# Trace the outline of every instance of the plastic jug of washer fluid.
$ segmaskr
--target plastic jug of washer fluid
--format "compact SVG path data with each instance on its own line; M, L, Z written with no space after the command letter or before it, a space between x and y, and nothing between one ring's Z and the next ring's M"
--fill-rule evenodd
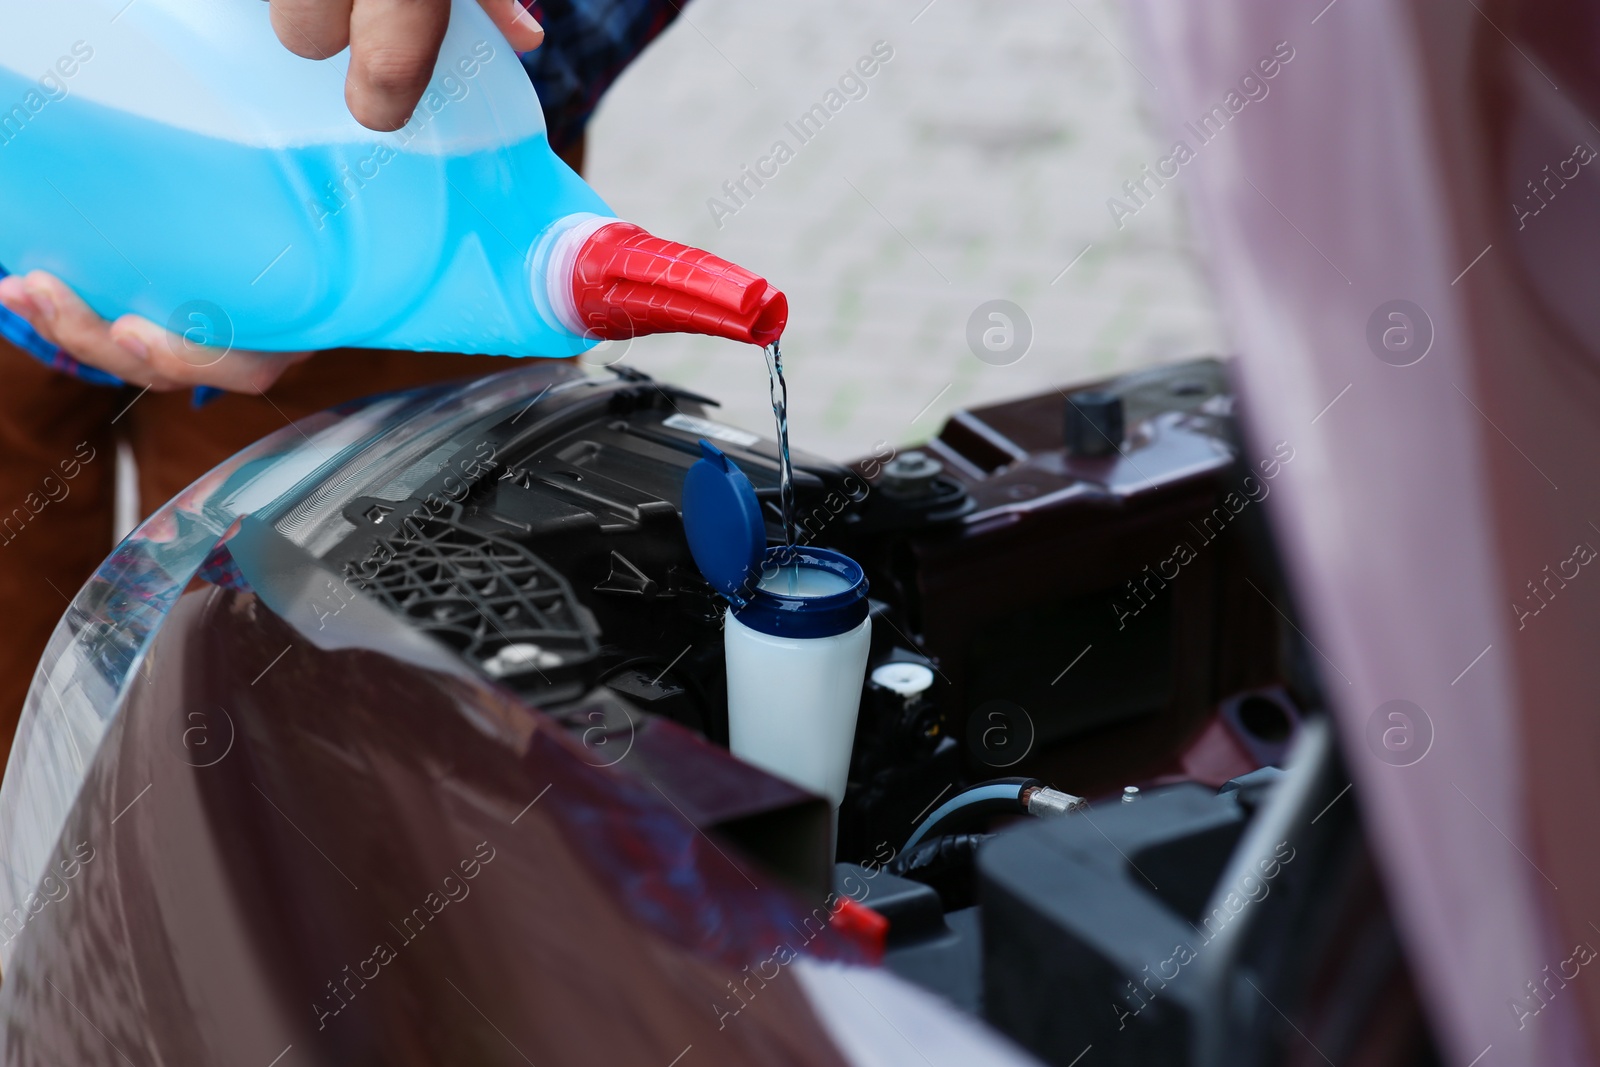
M744 760L822 796L837 810L844 797L871 635L867 596L868 584L858 563L839 553L817 548L766 547L765 525L753 486L736 464L714 446L701 439L702 456L685 476L682 510L686 536L698 569L729 604L724 619L730 750Z
M780 334L788 311L784 297L759 277L702 251L662 240L616 218L600 197L550 151L537 97L515 53L474 0L456 0L434 78L408 125L391 134L367 130L350 117L343 95L348 52L322 62L295 57L277 40L263 0L0 0L0 264L14 273L43 268L60 276L106 318L133 311L206 344L281 351L353 346L545 356L575 355L601 340L655 332L700 332L766 345Z

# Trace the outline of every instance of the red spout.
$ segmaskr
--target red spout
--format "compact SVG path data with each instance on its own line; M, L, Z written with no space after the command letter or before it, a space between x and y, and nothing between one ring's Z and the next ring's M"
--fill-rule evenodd
M578 251L573 269L572 294L577 317L587 334L605 340L665 332L701 333L764 346L780 338L787 320L787 298L765 280L708 252L653 236L634 224L614 221L593 232Z

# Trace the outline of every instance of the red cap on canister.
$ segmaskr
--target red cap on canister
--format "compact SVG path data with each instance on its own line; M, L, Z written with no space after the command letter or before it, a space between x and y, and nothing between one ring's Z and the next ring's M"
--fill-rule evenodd
M602 226L585 241L575 259L572 286L574 306L585 332L604 341L662 332L701 333L764 346L778 340L787 321L786 297L763 279L711 253L653 236L636 225L619 221Z

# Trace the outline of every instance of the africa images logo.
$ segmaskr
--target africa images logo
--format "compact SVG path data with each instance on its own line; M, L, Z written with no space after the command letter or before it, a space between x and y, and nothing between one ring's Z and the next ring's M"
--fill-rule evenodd
M94 55L94 49L83 40L74 43L67 54L60 57L53 66L38 78L35 88L31 88L8 110L0 111L0 147L6 147L50 104L64 100L69 94L68 82Z
M1196 146L1182 139L1175 142L1170 153L1157 161L1153 169L1147 164L1141 167L1139 175L1123 183L1122 190L1127 199L1109 197L1106 204L1112 221L1120 230L1126 226L1126 219L1135 215L1153 200L1155 193L1181 174L1181 169L1197 157L1197 148L1210 143L1251 103L1265 100L1270 92L1269 82L1297 55L1287 40L1276 43L1271 54L1261 57L1255 66L1242 75L1235 88L1226 93L1221 104L1214 106L1195 121L1184 123L1184 129L1194 136Z

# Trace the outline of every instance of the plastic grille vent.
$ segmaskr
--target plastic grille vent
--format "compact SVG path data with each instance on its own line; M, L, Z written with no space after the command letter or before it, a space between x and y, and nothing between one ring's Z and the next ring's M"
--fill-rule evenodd
M411 519L396 535L382 540L369 558L380 566L346 563L345 572L354 584L409 619L417 628L433 634L496 677L548 673L592 659L597 648L593 624L562 577L532 553L517 544L466 528L446 516Z

